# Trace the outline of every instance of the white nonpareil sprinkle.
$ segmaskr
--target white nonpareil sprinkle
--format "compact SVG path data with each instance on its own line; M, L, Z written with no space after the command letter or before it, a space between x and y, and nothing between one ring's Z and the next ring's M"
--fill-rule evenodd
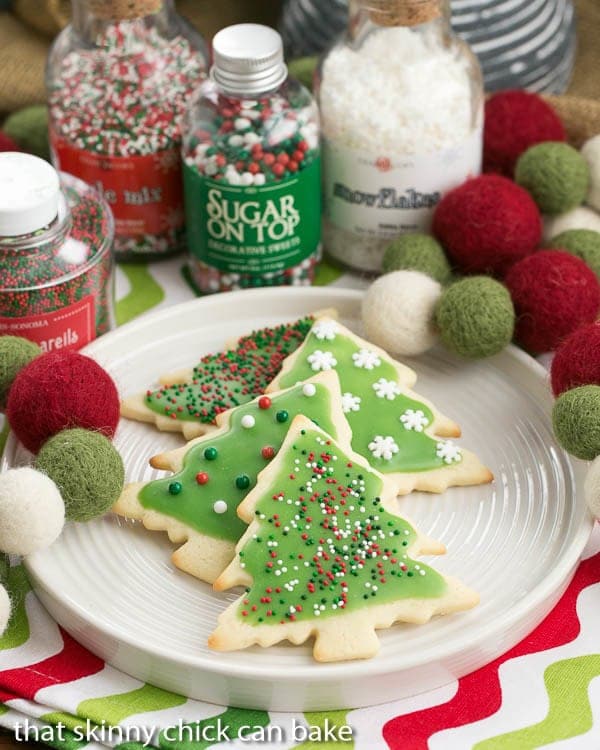
M437 37L432 34L415 32L403 27L381 29L372 34L358 50L345 46L336 47L325 60L320 93L323 131L326 136L352 148L402 154L429 153L455 145L467 137L473 128L471 88L467 63L441 46Z

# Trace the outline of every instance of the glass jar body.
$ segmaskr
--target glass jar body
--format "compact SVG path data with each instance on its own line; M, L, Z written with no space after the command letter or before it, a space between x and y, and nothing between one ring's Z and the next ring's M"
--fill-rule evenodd
M71 175L62 173L58 216L50 225L30 234L13 237L0 237L0 266L2 273L0 284L0 335L22 336L38 343L45 352L62 349L79 349L110 329L114 323L114 284L112 248L114 232L113 218L108 206L96 190Z
M145 13L144 6L153 13L123 17L129 4L114 0L114 14L106 13L112 3L97 3L93 0L73 0L73 22L57 38L50 52L47 69L51 144L54 164L61 170L74 174L102 191L114 214L116 225L115 254L120 259L150 259L173 254L183 250L185 241L180 152L180 121L189 97L205 76L207 55L203 39L176 14L170 0L156 0L139 3L137 13Z
M383 253L390 241L402 233L429 230L434 209L444 193L481 171L483 112L483 87L479 64L469 48L450 32L448 3L440 0L363 0L353 5L347 38L330 50L320 65L317 88L322 120L324 213L323 234L325 248L335 259L352 268L373 273L380 272Z
M184 187L190 270L194 282L202 293L267 286L311 284L320 254L320 170L319 121L316 103L308 91L296 81L289 78L276 90L244 97L227 93L213 80L206 80L186 114L183 131Z

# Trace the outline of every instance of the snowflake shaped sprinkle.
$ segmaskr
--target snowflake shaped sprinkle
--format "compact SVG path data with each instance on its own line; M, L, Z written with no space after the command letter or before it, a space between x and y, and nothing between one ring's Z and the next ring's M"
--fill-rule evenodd
M317 322L311 330L318 340L334 340L338 331L338 326L336 322L331 320L325 320Z
M342 397L342 408L344 413L348 413L352 411L355 412L360 411L361 397L353 395L351 392L345 392Z
M385 460L391 460L394 454L398 453L399 449L392 436L387 436L385 437L378 435L367 445L372 454L376 458L382 458Z
M413 430L417 432L423 432L424 428L429 425L429 419L427 418L422 410L416 410L408 409L399 417L406 430Z
M378 355L373 351L366 349L361 349L352 355L352 359L356 367L371 370L380 365L381 361Z
M372 386L376 393L377 397L382 398L386 398L389 400L393 400L402 392L396 382L388 380L384 378L381 378Z
M455 445L452 441L447 440L438 442L436 448L436 455L443 460L446 464L450 464L460 462L462 458L462 453L460 448Z
M333 369L337 365L337 361L332 353L332 352L317 350L315 352L308 356L307 360L311 366L312 370L316 372L321 371L327 371Z

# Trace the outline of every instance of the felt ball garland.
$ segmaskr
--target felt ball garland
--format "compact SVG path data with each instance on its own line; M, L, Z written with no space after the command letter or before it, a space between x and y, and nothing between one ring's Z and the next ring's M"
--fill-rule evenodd
M0 338L0 386L7 395L7 418L14 433L30 451L39 452L34 467L14 468L0 475L0 553L27 555L49 546L60 534L65 520L86 521L106 513L120 495L124 484L124 468L122 458L109 440L114 434L119 416L119 401L116 386L106 371L90 358L68 350L45 354L34 344L18 337L4 336ZM3 625L3 590L0 585L0 633Z
M498 173L512 178L517 160L528 148L539 143L549 141L566 141L566 135L564 126L552 107L537 94L518 90L509 90L494 94L487 101L485 107L484 150L484 171Z

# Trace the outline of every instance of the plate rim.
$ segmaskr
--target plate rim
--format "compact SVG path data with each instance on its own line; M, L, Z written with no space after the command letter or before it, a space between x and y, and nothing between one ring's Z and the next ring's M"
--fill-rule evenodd
M135 636L119 629L118 625L96 621L91 612L62 592L46 586L34 558L24 558L25 567L33 583L71 615L80 618L103 635L151 657L163 659L183 668L200 669L230 678L258 678L266 680L281 680L281 669L278 665L261 664L259 674L255 665L249 665L212 661L207 656L179 653L167 648L163 649L157 644L153 647L135 640ZM267 298L290 294L309 297L330 297L333 305L337 299L359 305L364 295L363 291L337 287L315 287L279 288L243 290L220 295L202 297L150 312L104 335L81 350L86 355L94 357L117 339L129 336L133 331L198 308L209 307L223 296L235 306L236 301L254 297ZM485 641L498 640L501 634L513 628L531 611L538 609L561 588L573 573L580 560L594 525L590 512L583 515L582 520L567 551L557 563L551 574L538 583L528 596L489 622L481 623L476 635L470 642L470 649L475 650ZM449 660L465 649L459 631L450 642L432 643L412 656L388 657L377 671L380 675L397 673ZM313 663L295 666L289 677L292 681L309 678L313 684L342 678L346 680L374 675L373 660L352 660L333 663ZM504 351L540 379L547 380L547 370L527 353L511 344ZM16 443L16 438L11 431L2 458L3 469L8 465L7 456ZM563 452L572 470L580 463ZM401 663L394 662L400 657Z

